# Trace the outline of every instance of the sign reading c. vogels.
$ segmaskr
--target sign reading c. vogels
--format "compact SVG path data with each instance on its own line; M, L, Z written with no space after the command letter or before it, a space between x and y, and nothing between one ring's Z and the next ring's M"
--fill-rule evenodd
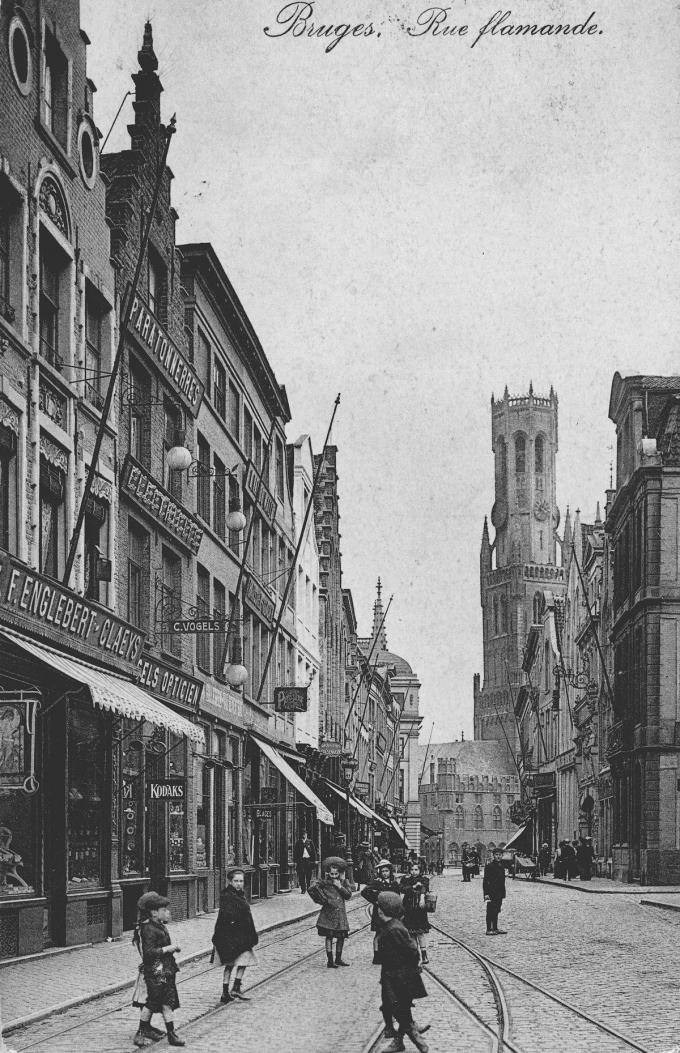
M129 323L129 328L148 351L152 359L159 367L189 410L194 418L197 416L204 394L204 386L191 365L179 350L159 323L138 293L133 299Z

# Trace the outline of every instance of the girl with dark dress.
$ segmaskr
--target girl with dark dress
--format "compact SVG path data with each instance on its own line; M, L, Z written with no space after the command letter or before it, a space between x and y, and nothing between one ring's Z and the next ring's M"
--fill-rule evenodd
M324 879L319 881L313 880L308 891L314 901L321 904L322 908L317 919L317 931L325 940L328 968L336 968L350 965L342 959L344 943L349 934L349 926L344 902L351 898L352 887L345 877L345 865L340 857L333 857L323 862L323 870L326 875ZM333 942L334 938L336 942L335 961L333 957Z
M400 889L399 883L395 879L391 862L386 859L381 859L377 864L377 877L366 886L361 892L361 896L373 905L371 917L371 929L375 934L373 946L374 950L373 964L378 964L376 956L377 950L377 935L382 926L375 904L380 893L386 891L399 893Z
M402 877L400 884L400 891L403 897L403 903L404 913L403 922L411 937L415 939L420 951L422 963L428 964L427 943L427 934L430 930L429 920L425 905L425 895L429 890L429 879L423 872L422 865L417 860L410 863L410 875Z
M161 1013L166 1026L168 1045L183 1047L185 1042L176 1032L174 1026L174 1011L180 1006L175 977L179 969L174 957L181 949L179 945L173 944L166 926L170 919L169 900L152 891L143 895L138 902L138 919L132 940L142 957L142 968L147 990L147 998L141 1009L139 1028L134 1039L134 1046L144 1047L161 1038L163 1033L150 1025L153 1013Z
M411 1011L413 1000L428 996L419 969L419 949L400 919L403 911L400 895L392 892L382 892L377 899L376 910L380 917L381 927L378 939L377 955L381 969L382 1010L384 1017L388 1013L396 1019L399 1025L399 1031L382 1053L396 1053L405 1049L402 1035L406 1034L421 1053L427 1053L428 1046L414 1022Z
M253 950L259 940L254 924L250 907L244 892L244 871L235 867L227 875L229 883L221 893L219 911L212 940L217 956L224 967L222 995L220 1001L224 1004L237 1000L250 1001L249 996L244 995L241 989L243 977L246 967L258 964ZM236 972L233 987L229 990L230 977L234 968Z

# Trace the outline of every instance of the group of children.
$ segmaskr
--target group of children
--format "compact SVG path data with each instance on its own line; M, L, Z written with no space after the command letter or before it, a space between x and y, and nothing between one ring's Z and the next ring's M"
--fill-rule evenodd
M427 1045L413 1019L411 1011L413 1000L427 996L421 975L422 965L428 962L426 938L430 928L424 900L430 883L417 860L410 864L410 873L397 882L390 862L382 859L378 865L378 877L360 892L372 906L371 928L374 933L374 964L381 964L381 1010L385 1024L385 1037L392 1040L382 1053L396 1053L405 1049L404 1038L406 1034L421 1053L427 1053ZM180 1007L175 977L179 969L175 957L181 948L172 941L166 925L170 919L169 900L155 892L148 892L138 901L138 919L133 939L142 959L133 1001L141 1010L138 1030L134 1038L134 1046L145 1047L165 1036L151 1024L153 1014L160 1013L165 1023L169 1046L185 1046L185 1041L174 1028L174 1011ZM228 874L228 884L222 894L213 939L214 951L224 968L221 1003L250 999L240 989L245 968L255 963L254 948L258 940L249 905L244 894L244 872L237 867ZM307 892L322 907L317 920L317 932L324 938L328 968L335 969L350 965L343 960L344 943L350 932L345 905L353 892L346 876L347 865L340 856L324 860L322 880L312 880ZM231 973L236 973L230 989Z
M425 895L429 890L429 880L418 861L410 863L409 874L397 882L390 862L384 858L378 862L378 877L361 891L361 895L372 905L371 928L374 934L373 947L373 963L381 965L381 1011L385 1024L384 1036L392 1040L382 1053L397 1053L404 1050L404 1035L408 1036L421 1053L427 1053L428 1047L422 1036L423 1029L416 1027L411 1011L413 1000L427 996L421 975L422 965L428 963L426 938L430 928L425 903ZM317 921L317 932L324 938L328 969L349 965L342 957L345 940L350 933L345 904L351 898L352 888L346 877L346 862L339 857L329 857L323 864L324 878L312 881L308 891L313 900L322 906ZM335 957L332 949L335 939Z

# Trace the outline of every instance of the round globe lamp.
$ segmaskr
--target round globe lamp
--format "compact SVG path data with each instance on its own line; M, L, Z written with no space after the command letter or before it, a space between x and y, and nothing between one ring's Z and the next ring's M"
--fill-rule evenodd
M169 468L174 471L184 471L188 469L193 460L191 452L184 446L173 446L168 451L166 457L166 462Z

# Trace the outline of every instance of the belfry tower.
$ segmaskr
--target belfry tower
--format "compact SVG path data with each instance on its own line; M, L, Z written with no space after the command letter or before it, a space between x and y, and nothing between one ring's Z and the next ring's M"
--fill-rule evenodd
M515 755L518 748L513 706L523 679L521 665L528 627L539 620L542 604L542 591L547 588L560 594L564 591L562 567L557 565L557 527L560 519L556 503L555 463L558 446L558 398L551 387L549 397L534 396L532 384L527 396L511 397L506 386L502 401L491 399L492 437L495 471L495 497L490 519L496 534L491 542L486 517L484 522L480 556L480 588L483 613L483 684L478 673L474 678L474 738L502 740Z

